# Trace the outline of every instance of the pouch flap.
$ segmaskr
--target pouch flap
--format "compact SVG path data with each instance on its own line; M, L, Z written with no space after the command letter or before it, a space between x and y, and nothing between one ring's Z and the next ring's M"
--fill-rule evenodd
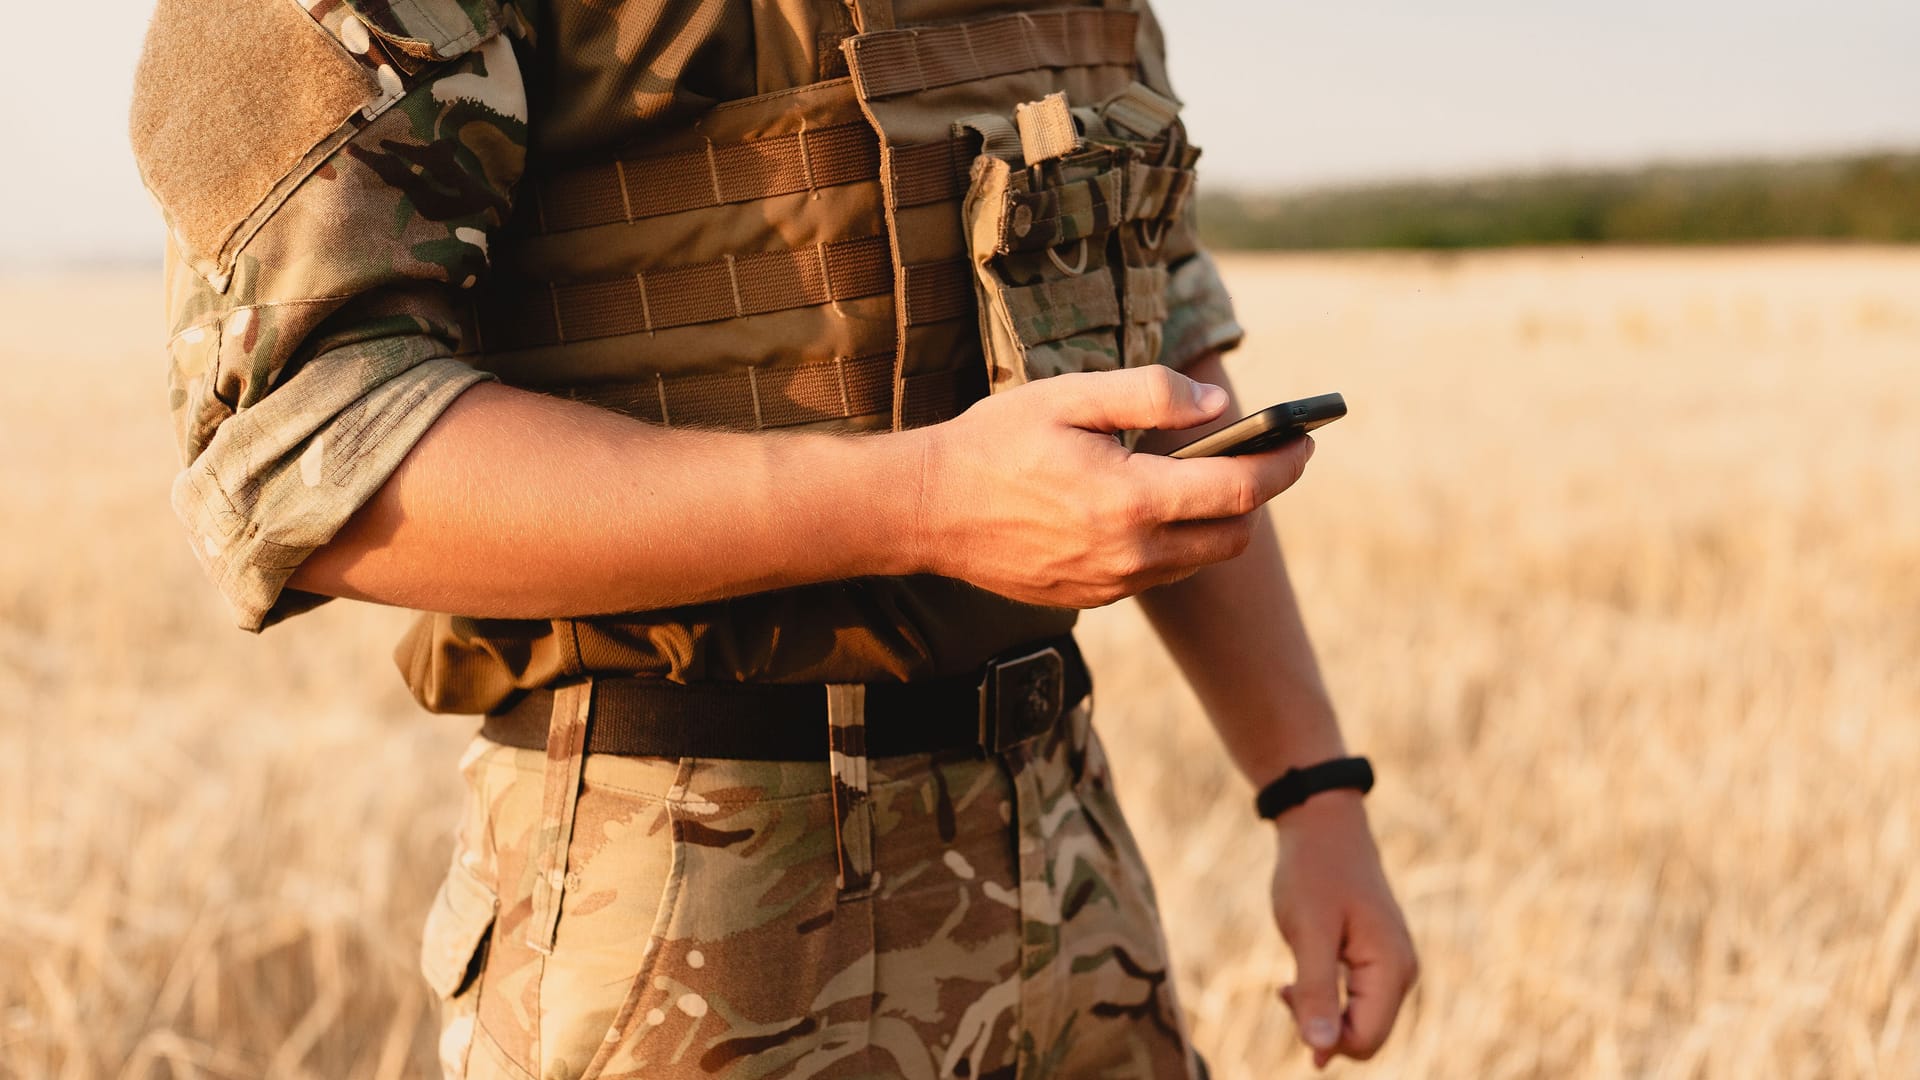
M1195 174L1191 168L1161 166L1135 161L1128 164L1125 219L1140 221L1177 218L1184 208L1194 186Z
M1086 178L1031 192L1015 192L1010 195L1005 232L1001 241L1001 251L1028 251L1057 246L1108 232L1120 219L1122 208L1122 187L1124 172L1110 168Z
M1165 265L1127 266L1124 271L1125 294L1128 320L1134 324L1164 322L1169 314L1167 295L1170 275Z
M445 60L464 55L497 34L501 28L502 10L498 0L343 0L344 4L375 34L417 60Z
M1156 139L1169 128L1177 117L1180 106L1178 102L1136 82L1104 104L1102 112L1108 127L1122 129L1144 140Z
M1080 142L1079 134L1064 92L1056 92L1036 101L1016 105L1014 115L1025 161L1028 166L1066 156L1078 149Z
M1006 306L1016 334L1028 347L1063 340L1092 330L1113 327L1120 323L1120 309L1111 274L1101 271L1059 280L1050 280L1027 286L1008 288L1005 293Z
M429 985L443 998L456 997L477 975L476 956L484 943L495 918L498 900L494 891L460 860L456 859L431 906L423 933L421 971Z

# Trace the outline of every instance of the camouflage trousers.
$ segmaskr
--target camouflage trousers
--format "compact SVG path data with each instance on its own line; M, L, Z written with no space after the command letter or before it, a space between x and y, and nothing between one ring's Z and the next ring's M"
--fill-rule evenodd
M572 755L578 787L569 792L566 748L544 754L476 739L463 761L468 798L450 872L428 920L422 968L443 1000L442 1060L448 1078L506 1078L1019 1077L1187 1077L1205 1074L1186 1037L1149 879L1110 787L1106 759L1084 703L1049 734L997 758L966 752L806 763Z

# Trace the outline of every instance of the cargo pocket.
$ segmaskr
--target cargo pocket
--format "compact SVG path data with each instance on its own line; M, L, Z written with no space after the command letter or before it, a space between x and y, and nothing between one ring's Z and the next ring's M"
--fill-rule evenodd
M442 1003L442 1021L439 1055L446 1078L453 1080L464 1077L475 1034L477 997L489 937L499 904L494 890L457 857L431 906L424 930L420 966L423 976Z
M659 905L646 954L602 1049L578 1078L842 1075L850 1066L837 1060L859 1054L871 1036L875 1000L873 903L841 901L834 838L835 802L830 790L796 793L795 768L780 762L703 763L708 795L685 793L671 807L674 857L667 894Z
M1093 108L1070 109L1061 94L1019 107L1014 120L990 114L967 117L956 126L981 138L962 215L974 274L991 392L998 392L1037 379L1068 372L1139 366L1157 361L1167 312L1169 237L1180 226L1198 150L1185 143L1175 103L1137 84Z

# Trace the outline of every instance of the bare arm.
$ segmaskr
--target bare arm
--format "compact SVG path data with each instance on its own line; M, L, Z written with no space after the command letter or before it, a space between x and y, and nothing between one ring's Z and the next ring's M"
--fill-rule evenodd
M1251 541L1243 555L1207 568L1178 583L1141 593L1141 607L1200 698L1237 766L1257 788L1291 768L1346 754L1334 710L1299 610L1270 514L1255 513ZM1139 445L1143 452L1164 452L1241 415L1241 402L1231 400L1220 421L1192 431L1148 433ZM1218 353L1196 360L1186 372L1197 380L1232 388Z
M1264 785L1288 769L1346 755L1342 735L1292 590L1273 524L1264 510L1254 514L1253 536L1244 554L1140 595L1141 606L1194 688L1232 758L1255 786ZM1277 819L1279 853L1271 889L1276 922L1296 957L1295 982L1281 990L1320 1066L1337 1054L1365 1060L1382 1046L1418 970L1411 938L1385 877L1358 792L1336 791L1318 795ZM1194 377L1232 389L1217 353L1197 361L1187 369ZM1197 433L1147 435L1141 448L1165 451ZM1242 411L1234 401L1221 418L1227 422Z
M1200 395L1189 379L1158 367L1132 371L1062 376L988 398L946 425L886 435L737 434L666 429L593 408L489 384L470 388L435 423L371 500L303 563L289 584L303 591L482 616L539 618L658 608L779 587L865 575L940 572L1028 602L1083 607L1106 603L1238 553L1253 529L1252 511L1299 477L1304 453L1191 463L1129 454L1104 433L1127 428L1191 426L1219 415L1225 394Z
M304 591L480 616L535 618L652 609L799 583L868 574L909 572L913 553L897 541L913 532L920 449L912 440L808 435L751 435L663 428L594 407L493 384L480 384L463 394L417 444L384 486L330 542L310 555L288 584Z

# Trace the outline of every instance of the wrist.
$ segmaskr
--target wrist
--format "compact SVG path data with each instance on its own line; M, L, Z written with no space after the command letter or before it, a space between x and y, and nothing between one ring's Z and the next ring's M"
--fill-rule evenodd
M902 506L898 534L902 540L898 557L903 566L896 572L905 574L924 573L951 575L947 555L951 546L942 539L945 529L945 465L940 425L902 431L884 438L894 443L900 460L891 471L898 477L898 489L906 493Z
M1332 821L1343 821L1358 817L1364 820L1366 815L1364 794L1358 790L1342 788L1325 791L1311 796L1295 807L1266 821L1281 832L1298 827L1313 828Z
M1256 789L1263 788L1277 780L1289 770L1308 767L1326 761L1346 757L1349 753L1330 705L1316 711L1320 719L1309 722L1301 718L1315 715L1315 711L1299 708L1287 710L1294 722L1287 725L1283 738L1274 738L1270 746L1244 749L1241 753L1243 771Z
M883 456L878 472L883 491L897 492L899 497L886 500L885 521L880 529L882 550L876 553L881 575L896 576L940 572L935 510L938 496L938 440L932 428L917 428L873 438Z
M1373 788L1375 778L1370 761L1363 757L1335 757L1307 766L1289 770L1259 790L1255 799L1255 810L1262 819L1277 820L1302 809L1311 801L1330 795L1345 794L1355 803Z

